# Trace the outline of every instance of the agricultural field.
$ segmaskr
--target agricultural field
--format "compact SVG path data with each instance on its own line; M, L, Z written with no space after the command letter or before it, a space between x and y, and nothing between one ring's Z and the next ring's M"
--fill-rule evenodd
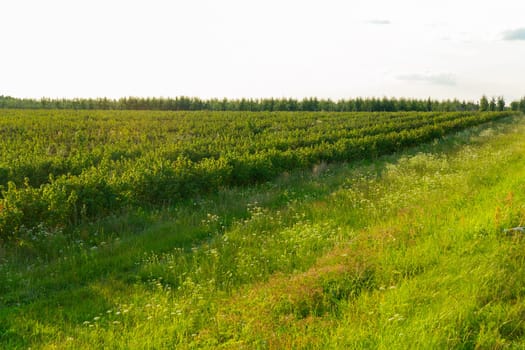
M0 121L0 241L23 239L37 227L49 231L67 229L84 222L136 207L171 205L200 194L209 193L226 186L255 184L270 180L290 170L307 168L323 162L351 161L374 158L441 137L447 133L507 116L509 112L370 113L202 112L103 111L25 110L2 110Z
M525 238L520 230L507 230L525 223L525 177L525 119L515 112L415 112L381 113L199 112L8 110L0 111L0 331L1 348L64 349L259 348L264 349L525 348Z

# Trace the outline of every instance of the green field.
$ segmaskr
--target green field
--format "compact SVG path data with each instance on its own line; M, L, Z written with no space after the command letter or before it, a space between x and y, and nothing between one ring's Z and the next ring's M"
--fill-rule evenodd
M0 112L0 182L2 186L0 206L0 348L65 349L255 348L270 349L525 348L525 239L521 231L504 231L525 221L525 122L522 116L505 112L381 113L195 112L7 110Z
M213 192L223 187L259 183L270 180L290 170L307 168L325 162L371 159L437 138L453 131L508 116L508 112L371 113L209 112L97 111L29 110L2 110L0 121L0 240L25 240L37 226L51 232L70 228L84 222L137 207L172 205L197 195Z

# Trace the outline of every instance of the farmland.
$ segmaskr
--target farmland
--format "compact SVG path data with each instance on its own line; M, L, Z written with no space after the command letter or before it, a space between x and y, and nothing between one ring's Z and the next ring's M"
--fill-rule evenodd
M0 183L3 187L0 202L0 343L5 348L385 348L519 348L525 346L523 233L503 230L523 224L525 149L523 116L505 112L416 112L382 113L199 112L4 110L0 118Z
M351 161L374 158L441 137L447 133L506 116L509 112L369 113L310 113L188 112L102 111L4 110L0 119L0 183L1 187L0 240L20 239L24 232L38 226L53 230L72 227L82 222L113 214L129 207L169 205L199 194L212 192L224 186L247 185L267 181L290 170L308 168L322 162Z

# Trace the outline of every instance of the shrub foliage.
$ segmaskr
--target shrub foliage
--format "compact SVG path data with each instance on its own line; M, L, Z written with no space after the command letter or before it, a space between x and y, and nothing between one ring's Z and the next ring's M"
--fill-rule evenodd
M42 225L52 230L65 228L130 207L172 204L200 193L215 191L222 186L245 185L269 180L289 169L306 168L325 161L350 161L376 157L440 137L450 132L507 116L511 112L407 112L387 113L283 112L231 112L96 111L49 110L1 110L0 122L0 241L16 240L22 230Z

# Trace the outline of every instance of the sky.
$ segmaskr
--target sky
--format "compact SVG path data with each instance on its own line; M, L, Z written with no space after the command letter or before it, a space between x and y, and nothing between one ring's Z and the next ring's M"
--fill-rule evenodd
M205 98L319 97L335 99L361 97L398 97L445 99L454 98L476 101L484 94L488 96L504 96L508 102L525 96L525 0L476 1L472 0L317 0L126 0L2 0L0 4L0 95L40 98L110 97L115 98L128 96L157 97L191 96Z

